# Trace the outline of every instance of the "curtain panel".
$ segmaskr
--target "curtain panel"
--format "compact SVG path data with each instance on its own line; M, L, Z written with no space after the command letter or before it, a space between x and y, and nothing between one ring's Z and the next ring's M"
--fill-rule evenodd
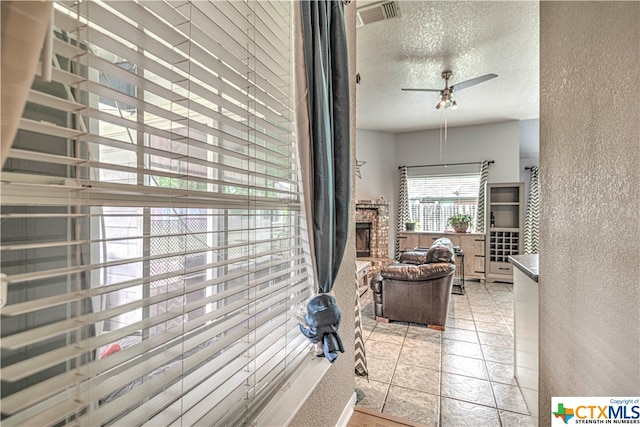
M408 191L407 176L408 174L406 166L400 166L400 184L398 212L395 246L395 258L399 260L400 252L400 233L404 231L405 223L410 219L409 210Z
M349 231L351 163L350 148L350 122L348 56L343 3L339 1L298 1L302 48L300 61L304 64L304 74L299 63L296 77L306 79L298 84L297 111L301 138L299 142L307 226L314 290L320 294L310 300L307 306L306 323L301 325L302 332L315 344L322 344L324 355L331 361L335 360L338 351L344 351L337 331L340 319L340 310L331 292L341 264Z
M488 175L489 161L486 160L481 163L480 180L476 220L476 226L475 228L477 233L484 233L485 231L486 218L485 211L485 200L486 188L488 179Z
M539 174L539 168L536 166L532 166L530 170L531 174L530 181L530 185L528 197L527 206L525 217L525 239L524 243L525 247L524 254L537 254L539 250L539 182L538 178Z

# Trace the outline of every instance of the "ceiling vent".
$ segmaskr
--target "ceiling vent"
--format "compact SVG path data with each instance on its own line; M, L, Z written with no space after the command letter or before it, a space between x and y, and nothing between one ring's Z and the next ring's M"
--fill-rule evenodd
M375 22L400 16L400 13L397 1L388 1L384 2L380 2L373 5L365 6L357 9L356 18L356 26L359 27Z

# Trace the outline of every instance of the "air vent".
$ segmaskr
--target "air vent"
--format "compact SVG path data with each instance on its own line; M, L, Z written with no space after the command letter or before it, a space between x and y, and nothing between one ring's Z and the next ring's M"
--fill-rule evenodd
M375 22L400 16L398 4L396 1L389 1L387 2L382 2L357 9L356 26L358 27Z

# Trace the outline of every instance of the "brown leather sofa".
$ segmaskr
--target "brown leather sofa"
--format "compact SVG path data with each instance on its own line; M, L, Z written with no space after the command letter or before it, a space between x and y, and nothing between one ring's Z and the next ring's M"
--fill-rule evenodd
M376 321L387 322L392 320L424 324L433 329L444 330L447 317L455 269L455 257L452 242L448 239L442 238L435 241L427 252L419 251L404 252L400 257L399 261L381 269L380 274L372 279L370 285L373 291Z

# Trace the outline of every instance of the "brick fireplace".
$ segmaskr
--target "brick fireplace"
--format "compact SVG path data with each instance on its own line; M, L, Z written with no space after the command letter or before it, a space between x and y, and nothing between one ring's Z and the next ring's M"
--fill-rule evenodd
M367 258L388 258L389 228L389 206L387 202L379 200L358 200L356 203L356 232L357 246L367 240L369 245ZM356 249L359 252L363 252L363 245ZM368 239L364 237L364 233L370 234Z
M394 261L389 256L389 204L383 200L357 200L356 205L356 250L358 259L371 262L371 267L368 272L369 279L376 274L380 268Z

